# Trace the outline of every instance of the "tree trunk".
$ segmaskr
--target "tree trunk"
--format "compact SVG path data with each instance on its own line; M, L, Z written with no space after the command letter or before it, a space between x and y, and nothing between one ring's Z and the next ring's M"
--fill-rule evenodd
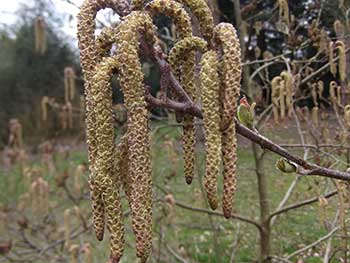
M255 162L256 170L258 185L258 189L260 209L260 220L261 224L260 239L260 255L259 262L264 263L270 263L269 257L270 253L270 227L269 212L270 214L269 207L269 203L267 181L267 177L263 169L263 155L259 153L258 145L253 144L253 149Z

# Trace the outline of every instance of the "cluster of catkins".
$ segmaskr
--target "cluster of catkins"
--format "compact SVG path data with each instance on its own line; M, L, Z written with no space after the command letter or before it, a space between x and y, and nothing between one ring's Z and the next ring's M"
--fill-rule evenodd
M157 52L161 50L157 36L157 29L153 23L152 17L159 14L166 15L172 19L176 29L177 37L175 45L168 54L168 60L174 74L192 101L196 103L202 102L206 143L206 173L204 183L210 206L214 209L218 208L217 181L222 161L224 179L223 208L225 217L230 218L233 212L233 197L236 185L235 173L236 169L236 139L234 118L240 91L241 65L240 45L235 30L231 24L222 23L214 27L213 17L205 0L172 0L134 1L130 7L127 0L86 0L82 6L78 19L78 33L81 61L85 82L87 138L90 169L90 183L93 212L93 227L98 240L103 240L105 225L110 233L110 243L111 251L110 262L119 262L123 252L124 243L123 216L119 190L124 189L131 211L132 226L136 239L136 252L142 263L146 262L152 248L152 189L149 122L149 114L145 97L144 76L140 59L140 44L143 40ZM115 144L111 80L113 74L117 74L118 80L124 94L125 105L127 112L127 131L121 138L119 144ZM195 151L195 129L193 116L185 115L183 119L183 144L186 182L191 183L194 173ZM95 20L97 12L105 8L112 8L122 19L116 27L105 28L99 36L95 37ZM201 37L193 36L191 19L185 8L197 18ZM196 52L203 53L200 63L200 89L196 88L197 78L196 72L198 56ZM175 100L181 100L177 94L168 94ZM117 49L112 53L111 48L114 43Z
M277 124L280 119L284 120L286 115L291 118L293 110L293 77L291 73L284 70L280 75L272 79L271 86L271 95L274 119Z

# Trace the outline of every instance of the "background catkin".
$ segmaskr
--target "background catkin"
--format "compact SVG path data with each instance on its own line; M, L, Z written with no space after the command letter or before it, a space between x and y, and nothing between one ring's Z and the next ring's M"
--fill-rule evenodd
M155 44L155 30L153 26L151 17L144 13L135 11L128 15L125 19L119 26L117 41L118 46L117 57L124 60L120 67L119 82L124 93L125 103L128 113L128 130L127 134L128 138L128 176L131 182L131 186L130 203L132 215L132 224L136 239L136 245L137 255L142 262L146 262L149 255L152 244L152 186L151 175L150 140L148 126L148 111L146 108L144 89L142 68L138 54L139 45L137 32L142 28L144 30L150 44Z
M345 81L346 77L346 47L344 42L338 40L337 42L336 40L335 46L338 51L339 61L339 73L340 79L341 81Z
M170 64L175 72L179 72L180 80L186 92L192 101L195 101L196 97L195 76L196 55L195 50L205 51L207 44L203 39L191 36L177 42L170 52L169 59ZM189 115L184 115L183 132L184 163L185 165L184 170L186 182L189 184L192 182L194 173L195 153L195 134L194 117Z
M234 118L237 108L237 102L240 92L241 70L241 52L239 40L235 29L231 24L225 23L221 23L214 29L214 38L217 45L222 47L222 61L220 93L221 94L220 101L222 101L221 109L222 109L221 117L222 139L223 171L224 180L223 203L223 211L226 218L231 217L233 210L233 201L236 184L236 171L237 153L236 155L237 145L236 132Z
M65 96L65 102L68 103L68 102L73 100L75 96L75 80L76 78L74 70L72 67L66 67L64 71L64 78Z
M287 71L283 71L280 76L281 76L284 82L285 86L285 100L287 112L288 117L290 118L292 117L293 107L293 76Z
M47 48L46 31L46 27L44 18L42 16L38 16L35 20L34 30L35 36L35 51L40 54L44 54L45 53Z
M350 129L350 105L346 105L344 108L344 117L345 125L349 131Z
M206 156L206 172L204 181L204 185L207 195L209 203L212 209L216 209L218 205L217 190L217 179L220 172L221 158L221 136L220 125L221 121L220 116L220 99L219 88L220 86L218 70L218 59L215 51L209 51L203 55L201 62L201 69L200 76L202 92L201 95L203 115L205 136Z
M273 79L271 83L271 97L273 105L273 114L275 123L278 123L279 119L279 105L280 89L282 78L279 76L278 76L274 78Z
M329 46L329 57L330 71L334 77L336 76L337 72L337 65L335 61L334 60L334 42L330 41Z
M42 115L42 119L45 123L48 119L48 104L49 100L47 96L44 96L41 101L41 107Z

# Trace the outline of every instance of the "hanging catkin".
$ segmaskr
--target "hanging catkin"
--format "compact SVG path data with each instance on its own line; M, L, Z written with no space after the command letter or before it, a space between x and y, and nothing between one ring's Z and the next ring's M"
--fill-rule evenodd
M128 7L129 5L127 0L121 0L117 1L113 0L85 0L80 10L78 17L78 35L80 54L81 65L85 82L85 90L86 122L86 130L88 149L88 153L90 177L89 181L91 190L91 194L94 222L94 228L97 239L102 241L103 237L104 227L104 205L102 199L102 194L95 185L94 180L95 171L94 167L97 154L96 132L95 125L96 122L93 110L94 99L91 95L91 79L94 73L96 64L102 59L96 47L95 38L95 19L98 11L105 8L112 8L120 17L129 12Z
M41 106L42 116L42 120L45 122L47 122L48 118L48 104L49 100L47 96L44 96L41 101Z
M153 45L156 41L154 37L155 31L153 27L151 17L144 13L135 11L128 15L125 19L118 27L117 46L118 44L117 57L124 62L120 66L119 82L124 93L125 102L128 113L128 171L131 182L130 204L131 208L133 229L136 237L136 245L137 255L143 263L146 261L149 255L152 243L152 191L150 151L149 153L150 141L148 127L148 112L146 108L144 89L142 68L138 54L139 45L139 41L137 33L142 28L149 43Z
M335 61L334 54L334 42L331 41L329 44L329 57L330 71L334 77L336 76L337 72L337 65Z
M206 156L206 170L204 182L204 185L209 203L212 209L216 209L218 205L217 190L217 179L220 172L221 158L221 136L220 125L221 121L220 116L220 96L219 92L220 86L218 70L218 59L215 51L209 51L203 55L201 63L201 69L200 76L202 91L201 95L203 115L205 136Z
M170 66L171 65L175 72L181 72L181 81L187 94L188 94L191 100L196 101L196 92L194 75L195 73L195 51L198 50L202 52L206 50L207 46L206 42L200 38L191 36L177 42L170 52L169 57ZM192 181L194 172L195 152L195 133L194 120L193 116L186 115L184 118L183 137L184 156L185 168L185 178L187 183L190 184Z
M271 83L271 98L273 106L273 114L275 123L278 123L279 119L279 113L280 103L279 101L280 97L280 93L282 78L279 76L278 76L274 78L273 79Z
M287 114L290 119L292 117L293 107L293 76L287 71L283 71L280 76L281 76L284 82L285 86L285 101L287 110Z
M345 81L346 77L346 66L347 68L346 61L346 47L344 42L342 41L336 41L335 46L335 47L338 51L339 61L339 73L340 79L341 81Z
M239 40L235 29L231 24L225 23L221 23L214 29L214 38L216 43L222 48L221 81L220 91L222 104L221 124L222 132L222 144L223 166L224 187L223 198L223 211L226 218L231 217L233 210L233 201L236 184L236 168L237 156L236 152L237 148L237 142L234 118L237 108L237 102L240 92L241 70L241 52Z
M211 39L213 34L214 26L213 16L211 11L206 1L204 0L176 0L183 4L187 6L197 19L200 27L200 30L202 37L208 41L212 40Z
M40 54L44 54L45 53L47 48L46 31L46 26L44 18L41 16L40 16L36 18L34 22L35 44L35 51Z
M73 100L75 96L75 80L76 78L75 74L74 69L70 67L66 67L64 71L64 76L65 94L65 101L66 103Z
M179 40L192 36L192 28L189 15L186 12L182 5L172 0L168 1L160 0L154 0L146 6L146 10L148 10L153 14L157 14L162 13L172 18L176 27ZM191 183L194 175L195 151L195 136L194 117L189 115L184 116L183 129L183 135L182 135L184 155L184 170L186 181L189 185ZM194 73L195 65L195 52L190 50L181 61L182 66L179 67L180 63L181 62L173 59L169 61L174 71L176 76L180 81L188 95L193 100L195 97ZM185 40L174 50L179 50L175 54L183 55L182 51L182 47L186 44L191 44L190 42ZM177 56L173 55L171 56L174 58Z
M112 89L110 84L113 70L119 70L119 62L114 56L109 58L105 58L100 62L92 79L91 93L96 98L94 110L96 121L96 138L98 148L97 155L97 159L95 165L95 183L102 194L102 198L104 203L107 222L107 227L110 233L111 253L110 258L112 262L119 262L124 250L124 232L122 216L122 211L118 188L113 182L113 176L114 161L113 157L114 151L114 132L112 111Z

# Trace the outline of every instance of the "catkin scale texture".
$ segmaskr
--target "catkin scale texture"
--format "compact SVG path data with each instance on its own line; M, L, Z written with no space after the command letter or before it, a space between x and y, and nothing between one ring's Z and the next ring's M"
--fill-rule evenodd
M195 50L203 52L206 50L207 45L205 41L200 38L191 36L177 42L170 52L169 57L169 61L172 68L179 74L181 82L186 92L193 101L196 99L195 76L196 57ZM195 134L194 117L185 114L183 126L183 135L184 163L185 165L184 170L186 182L190 184L193 179L195 158Z
M103 59L96 68L96 72L92 79L91 93L94 99L94 112L96 119L96 137L98 150L95 166L95 183L98 189L102 194L102 200L104 204L105 216L108 229L110 233L111 253L111 259L118 263L123 253L124 237L124 232L122 216L122 210L120 201L119 192L117 185L113 183L114 161L114 132L112 112L112 89L110 83L113 69L119 70L119 61L114 57Z
M199 24L201 33L204 38L208 41L210 41L212 37L214 28L214 21L212 13L206 1L204 0L179 0L177 1L187 6L197 19Z
M82 70L85 82L85 90L86 124L86 132L88 148L88 155L90 175L91 179L88 181L92 184L90 187L91 191L97 191L91 194L94 222L94 229L98 240L103 240L104 218L104 206L102 198L102 193L98 192L98 188L94 182L95 168L94 170L95 161L97 154L96 129L95 128L96 119L92 109L94 108L94 101L91 94L91 79L95 72L95 66L100 62L101 57L96 46L95 35L95 19L98 11L107 8L111 8L122 17L127 12L128 2L125 0L115 1L117 0L85 0L80 10L78 17L78 37Z
M203 55L201 62L201 69L200 76L202 91L201 95L203 115L205 136L206 156L206 170L204 182L204 185L209 203L212 209L216 209L218 205L217 190L217 179L220 172L221 158L221 136L220 125L221 121L220 116L220 101L219 90L220 86L218 70L218 59L215 51L209 51Z
M175 1L171 0L154 0L145 6L145 10L149 11L152 14L163 14L173 19L179 39L184 39L182 38L188 37L192 35L192 27L189 15L187 13L181 4Z
M223 211L226 218L230 218L233 212L233 201L236 185L236 171L237 153L236 155L237 145L236 132L234 119L237 109L237 102L240 92L241 70L241 52L239 40L235 29L231 24L225 23L220 23L214 30L214 39L217 45L222 47L222 70L220 90L221 98L222 102L221 109L222 148L223 162L224 191L223 194Z
M142 28L146 31L146 35L150 37L154 36L155 31L152 24L152 20L147 14L135 11L126 17L124 21L120 24L117 39L118 48L117 57L124 62L120 68L119 81L124 93L125 102L128 113L128 175L131 184L130 203L132 215L132 222L133 228L136 238L136 245L137 255L143 263L146 261L150 252L152 241L152 191L150 151L149 153L150 141L148 127L148 113L144 96L143 77L142 69L138 53L138 37L136 33ZM154 43L155 38L149 40Z

